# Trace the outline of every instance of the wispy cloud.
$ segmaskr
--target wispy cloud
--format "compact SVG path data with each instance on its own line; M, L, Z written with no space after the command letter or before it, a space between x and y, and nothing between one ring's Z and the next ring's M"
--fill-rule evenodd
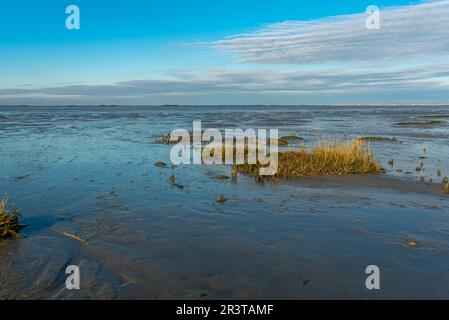
M380 98L373 101L373 94L384 93L394 97L395 101L408 102L412 99L419 101L419 94L435 94L449 99L449 65L436 65L431 67L400 70L365 70L359 71L351 70L343 71L339 69L323 71L276 71L268 69L238 71L226 69L215 69L199 74L193 74L169 80L135 80L103 85L71 85L28 89L24 88L8 89L0 89L0 101L20 101L24 103L31 98L43 101L60 103L61 99L65 98L66 103L147 103L151 104L166 103L191 103L197 101L205 103L223 103L220 99L229 103L239 103L239 98L254 103L265 103L268 96L277 99L278 103L292 102L291 98L296 97L298 102L317 103L326 96L334 98L334 102L361 102L369 96L371 102L388 102Z
M365 26L365 21L368 16L364 13L347 15L308 21L288 21L268 25L249 33L235 35L228 38L208 43L215 48L239 55L244 62L259 63L271 63L300 64L334 62L357 62L370 63L376 61L413 59L417 57L427 57L446 56L449 51L449 1L437 1L408 6L394 7L381 10L380 30L368 30Z

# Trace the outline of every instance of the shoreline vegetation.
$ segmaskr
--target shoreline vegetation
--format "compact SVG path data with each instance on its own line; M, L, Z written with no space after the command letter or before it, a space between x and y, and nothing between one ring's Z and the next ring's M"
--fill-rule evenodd
M346 141L337 140L326 142L317 141L311 149L307 149L302 143L296 151L278 151L278 171L272 178L280 178L314 176L343 175L366 174L380 174L383 170L382 166L373 156L367 142L384 141L398 142L395 138L371 137L361 137ZM259 170L263 167L258 161L257 164L234 164L234 170L241 173L259 177ZM304 141L304 138L292 135L287 136L283 136L278 139L279 146L288 145L292 142ZM170 134L166 134L155 139L155 143L172 144L179 142L170 140ZM248 147L245 145L244 151L245 155L245 160L247 160ZM236 148L234 145L234 160Z
M20 231L26 226L20 223L20 219L21 215L19 210L15 208L11 210L7 210L8 202L8 198L5 196L0 202L0 240L11 239L20 239Z
M283 136L278 139L278 145L281 146L289 145L291 142L295 142L304 141L304 138L302 137L297 136L293 135L286 135L288 136ZM168 134L164 134L154 139L155 143L162 144L168 144L166 145L175 144L181 141L180 140L176 141L177 140L172 140L171 137L170 133ZM193 140L193 135L190 131L190 141L192 144Z
M278 170L272 179L295 177L313 177L337 175L378 174L385 172L385 170L377 159L372 155L369 143L374 142L381 142L404 143L394 137L370 136L361 136L345 142L337 140L322 143L319 139L314 146L308 149L301 142L298 150L278 151ZM239 173L257 177L259 181L263 181L265 177L260 176L259 171L263 166L257 162L257 164L234 164L232 171L234 181L238 172ZM295 135L288 135L282 136L278 139L278 146L291 146L291 143L297 144L305 139ZM155 143L168 144L175 144L179 142L170 139L170 134L166 134L160 136L155 139ZM408 122L396 123L403 125L410 125L419 124L424 126L428 125L445 123L441 121L429 121L425 122ZM446 179L442 184L444 193L449 194L449 184ZM424 117L431 118L449 118L449 115L430 115ZM245 144L244 154L247 161L248 148ZM394 160L389 160L389 165L394 166ZM234 161L236 148L234 145Z
M449 119L449 115L427 115L429 116L424 116L424 118L439 119Z
M443 121L436 120L433 120L429 121L423 121L405 122L401 122L395 123L395 125L400 126L427 126L440 125L446 123Z
M283 146L291 144L289 143L291 142L295 142L304 141L304 138L302 137L297 136L293 135L288 135L290 136L283 136L278 139L278 142L279 146Z
M359 137L355 139L361 141L366 142L394 142L403 143L394 138L379 137L375 136L369 136L365 137Z

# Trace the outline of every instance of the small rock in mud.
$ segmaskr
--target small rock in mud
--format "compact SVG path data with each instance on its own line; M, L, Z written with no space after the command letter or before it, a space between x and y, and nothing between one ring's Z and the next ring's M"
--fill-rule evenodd
M308 285L311 281L312 280L306 279L301 279L302 288L303 287L304 287Z
M195 289L188 293L187 292L186 298L189 299L195 299L193 300L204 298L208 296L210 294L205 290L201 290Z
M413 239L409 239L408 241L407 239L406 245L411 248L417 247L418 245L418 244L417 240Z
M219 196L216 200L216 202L220 203L224 203L226 201L226 197L225 199L224 195Z
M162 162L158 162L154 163L154 166L157 167L165 167L168 165L166 163Z
M238 171L236 167L234 166L232 169L231 173L232 179L235 183L237 180L237 175Z
M30 176L28 175L17 175L19 176L15 176L11 177L14 182L17 182L27 178L28 177Z

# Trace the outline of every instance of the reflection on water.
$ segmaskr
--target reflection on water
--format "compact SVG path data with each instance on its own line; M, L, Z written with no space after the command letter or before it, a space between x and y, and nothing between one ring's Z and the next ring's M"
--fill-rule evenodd
M449 107L408 107L117 107L0 107L0 194L6 194L24 212L25 238L17 242L0 242L0 298L258 298L448 298L449 197L441 192L437 170L449 176L449 127L447 123L431 127L397 127L396 122L427 121L426 116L449 114ZM314 179L300 179L259 185L251 177L239 176L237 184L216 177L231 172L227 166L180 166L174 169L153 167L153 163L159 161L169 162L170 146L154 144L154 138L177 128L191 129L192 120L201 120L204 128L279 128L282 135L295 134L304 137L307 146L319 139L346 139L362 136L395 137L397 141L371 142L371 148L386 169L386 174L380 177L362 177ZM81 265L82 289L76 293L64 290L65 267L69 264ZM364 268L370 264L379 264L382 274L382 291L366 292ZM424 177L433 179L433 184L420 183L416 167L424 160ZM184 188L172 188L167 180L172 173ZM82 242L63 236L61 230L75 234L87 242ZM410 238L418 239L418 248L408 248L404 243ZM214 200L222 193L228 199L223 205ZM395 165L387 165L392 158Z

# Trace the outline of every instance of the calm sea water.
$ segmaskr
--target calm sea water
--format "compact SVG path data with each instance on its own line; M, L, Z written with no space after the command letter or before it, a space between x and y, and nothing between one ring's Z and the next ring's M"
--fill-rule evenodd
M0 242L0 297L29 298L279 298L449 298L449 213L448 196L441 191L441 176L449 175L449 119L441 119L442 124L428 127L394 125L399 122L429 121L428 116L449 114L449 108L432 106L386 107L209 107L0 107L0 195L6 194L23 213L23 221L28 225L23 240ZM227 166L180 166L174 169L153 167L153 163L159 161L169 162L170 147L154 143L155 138L177 128L191 129L193 120L201 120L204 128L279 128L282 135L295 134L304 137L306 146L324 140L372 136L393 138L397 141L372 142L370 146L387 171L379 177L325 178L299 179L259 185L250 177L240 176L237 183L215 178L231 171ZM64 268L69 264L80 264L85 286L78 293L64 290ZM378 264L382 271L383 290L369 293L365 288L364 268L370 264ZM416 168L422 160L425 166L424 177L434 183L421 183ZM407 239L418 239L418 248L407 248ZM167 179L173 174L181 188L171 186ZM66 231L87 241L81 242L65 236ZM222 205L214 200L222 194L228 200ZM392 158L395 166L387 165Z

